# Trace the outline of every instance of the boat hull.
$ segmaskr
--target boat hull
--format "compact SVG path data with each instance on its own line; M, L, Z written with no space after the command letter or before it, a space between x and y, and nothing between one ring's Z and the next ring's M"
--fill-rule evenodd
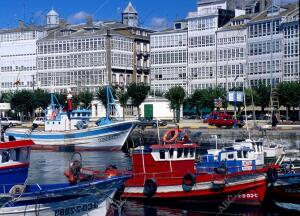
M145 197L143 185L137 186L128 184L126 182L124 191L123 196L128 198L143 199L172 199L176 200L181 201L191 200L199 202L210 203L210 202L217 203L228 202L238 204L257 205L261 205L264 199L266 190L266 183L264 175L260 175L255 177L251 177L240 181L236 180L228 182L222 190L212 190L212 181L208 181L202 182L196 181L196 183L190 191L185 190L182 184L166 185L161 186L158 184L156 193L150 198L146 196Z
M300 172L296 172L298 173L292 173L280 175L279 176L277 180L274 184L270 186L270 197L274 200L278 202L282 202L291 203L295 204L300 205Z
M13 139L19 140L24 139L32 139L36 144L33 149L60 150L64 150L69 148L71 150L119 150L123 145L135 126L138 121L126 121L122 122L112 123L110 124L86 129L70 131L60 132L54 132L33 131L31 132L27 129L20 129L16 128L8 129L5 134L6 140Z
M30 194L25 193L21 196L1 204L4 207L0 208L0 215L7 216L9 215L20 216L52 215L74 215L78 216L85 215L105 216L109 208L115 192L124 180L124 177L114 177L114 178L94 183L87 183L80 187L70 185L65 188L53 188L49 190L43 191L43 186L41 186L41 192L36 191Z
M28 176L28 173L29 165L27 162L26 164L22 164L18 165L3 167L0 168L0 185L4 185L1 187L0 188L0 193L4 193L8 192L13 185L18 184L23 184L26 180Z

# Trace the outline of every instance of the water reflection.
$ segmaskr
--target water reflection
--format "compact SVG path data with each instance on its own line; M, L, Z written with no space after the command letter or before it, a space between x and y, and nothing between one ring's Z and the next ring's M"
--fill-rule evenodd
M41 184L46 183L55 183L66 182L66 179L64 175L64 171L68 168L73 152L54 152L36 151L32 151L31 156L31 163L29 171L29 183L37 183ZM97 170L104 170L107 166L111 164L116 165L120 169L125 169L130 168L131 160L122 152L81 152L83 160L83 166L88 167L92 167Z

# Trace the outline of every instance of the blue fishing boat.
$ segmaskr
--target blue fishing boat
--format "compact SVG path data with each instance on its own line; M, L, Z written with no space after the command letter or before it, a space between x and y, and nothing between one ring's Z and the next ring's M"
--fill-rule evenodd
M278 174L278 177L276 181L270 185L268 189L269 195L277 206L287 209L300 211L300 167L296 168L291 164L287 165L286 163L285 166L289 166L283 168L281 173Z
M26 180L28 176L29 163L30 157L30 150L34 143L30 140L21 140L19 141L6 142L0 143L0 185L5 185L6 190L10 190L13 185L17 184L23 184ZM0 187L0 193L3 193L3 187Z
M78 150L119 150L123 145L130 134L139 121L138 120L118 121L112 121L109 115L110 113L110 106L114 100L110 88L107 86L107 96L108 100L106 108L106 116L104 119L100 119L95 126L88 127L88 123L90 118L90 110L83 110L73 109L72 104L72 95L68 94L68 106L67 110L64 110L56 98L54 94L51 94L51 103L44 114L46 114L45 129L42 130L38 128L10 128L5 131L5 140L12 140L31 139L36 143L35 148L43 149L58 150L68 148Z
M129 173L119 171L116 167L111 165L104 171L93 170L89 168L82 167L82 159L81 154L76 152L72 157L69 168L66 170L65 175L68 179L68 183L47 184L27 184L22 173L17 173L21 179L13 181L7 178L7 182L2 180L0 186L0 215L12 215L16 216L21 215L31 216L42 215L90 215L105 216L111 204L114 203L118 207L118 202L113 200L115 194L118 188L122 185L124 181L130 177ZM75 157L79 155L79 159Z
M60 184L46 184L42 185L38 184L28 185L16 185L15 188L11 188L8 192L4 186L4 193L0 194L0 215L28 216L45 215L91 215L104 216L106 215L110 205L113 201L113 198L116 191L129 176L125 175L120 176L114 176L109 178L99 179L91 181L82 182L77 184L66 183Z

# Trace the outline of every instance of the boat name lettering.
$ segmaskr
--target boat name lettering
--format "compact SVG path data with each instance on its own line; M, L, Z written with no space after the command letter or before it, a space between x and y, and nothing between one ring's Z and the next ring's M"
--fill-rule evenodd
M245 194L241 194L237 195L237 198L243 198L241 199L250 198L258 198L258 194L256 193L249 193ZM231 198L234 196L229 196Z
M286 188L288 189L284 189L285 192L290 193L300 193L300 190L294 189L290 189Z
M109 140L114 139L120 136L119 135L119 134L115 135L112 135L100 137L98 139L99 142L104 142Z
M55 216L65 216L70 215L77 214L81 212L83 212L90 211L90 210L98 208L99 203L97 202L92 202L94 203L90 203L74 206L65 208L57 209L55 211Z

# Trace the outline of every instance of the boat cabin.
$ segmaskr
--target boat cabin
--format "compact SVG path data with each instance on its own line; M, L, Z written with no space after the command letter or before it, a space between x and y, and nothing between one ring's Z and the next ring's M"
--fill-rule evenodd
M195 169L194 164L195 164L196 144L165 144L163 145L153 145L150 147L146 147L142 146L135 149L132 156L133 172L134 174L141 173L139 174L146 173L148 174L153 173L165 173L169 172L176 173L182 173L186 174L188 172L194 173Z
M30 148L34 145L33 141L29 140L21 140L19 141L15 141L0 143L0 193L3 192L4 188L8 189L10 184L12 186L16 184L23 184L27 178L30 158Z
M208 151L208 154L201 156L200 164L199 162L197 165L197 170L201 172L214 172L216 168L221 168L221 167L226 169L228 173L231 173L245 171L255 170L256 168L255 152L251 149L246 147L244 148L236 149L232 147L228 148L220 149L221 150L216 149L213 151Z
M233 146L234 149L239 149L248 148L253 150L254 152L256 164L258 166L264 166L264 151L263 142L261 141L253 141L249 139L245 139L247 140L242 140L239 142L236 141L236 142Z
M91 115L91 111L90 110L82 109L78 109L74 110L68 114L69 113L65 112L61 109L53 109L49 108L46 112L45 129L45 131L61 131L72 130L83 129L90 119Z
M52 92L51 95L51 102L50 104L45 111L46 120L45 121L45 131L65 131L74 130L85 129L91 117L91 110L83 109L73 109L72 104L72 96L70 93L67 98L68 103L68 107L65 111L62 107L56 97Z

